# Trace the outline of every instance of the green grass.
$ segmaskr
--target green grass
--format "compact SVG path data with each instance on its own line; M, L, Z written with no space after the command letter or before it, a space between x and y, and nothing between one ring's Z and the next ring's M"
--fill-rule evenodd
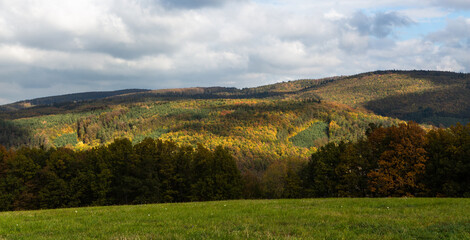
M194 203L166 204L127 206L99 207L35 211L9 212L0 213L0 239L153 239L470 239L470 199L388 199L312 199L290 200L246 200Z

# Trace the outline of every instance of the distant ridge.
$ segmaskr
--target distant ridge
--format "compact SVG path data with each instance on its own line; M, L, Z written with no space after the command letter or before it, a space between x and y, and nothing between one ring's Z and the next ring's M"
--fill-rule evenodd
M24 100L13 103L0 106L0 110L5 111L11 111L38 106L43 106L59 104L67 103L72 102L80 102L105 98L114 96L123 95L134 93L139 93L151 91L147 89L123 89L125 90L109 91L100 91L88 92L76 93L54 96L44 97L27 100Z

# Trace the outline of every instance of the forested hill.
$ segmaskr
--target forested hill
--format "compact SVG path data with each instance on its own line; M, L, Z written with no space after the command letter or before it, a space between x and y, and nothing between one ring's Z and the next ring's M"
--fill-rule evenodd
M349 77L345 77L311 90L311 92L316 94L325 100L342 103L355 108L363 108L374 112L379 115L397 118L404 120L412 120L421 123L425 123L432 124L436 126L447 126L455 124L458 122L465 123L470 119L470 74L448 72L430 71L381 71L379 72L367 73Z
M77 149L87 149L112 142L116 138L130 138L135 145L147 137L172 140L180 144L195 145L199 142L212 149L219 145L230 148L241 169L253 169L264 170L272 163L280 159L306 159L312 152L330 142L355 141L363 137L369 123L385 126L396 125L400 122L410 120L437 126L449 126L458 122L465 123L470 119L470 74L430 71L378 71L350 76L343 76L320 79L306 79L244 89L217 87L156 90L128 90L106 93L85 93L31 100L30 104L36 106L26 108L7 106L9 110L0 111L0 145L16 148L21 146L66 147Z
M176 89L150 90L133 89L110 92L96 92L72 94L28 100L2 106L0 110L9 112L1 114L0 118L9 119L67 112L71 110L81 111L95 107L112 104L123 104L153 100L210 99L242 99L246 98L267 99L305 99L340 103L355 109L367 110L379 115L430 124L437 126L449 126L458 122L465 123L470 119L470 74L436 71L377 71L350 76L343 76L320 79L307 79L280 83L252 88L241 89L220 87L200 88L202 87ZM33 106L37 106L33 109L25 109Z
M292 81L263 86L248 90L255 92L268 92L282 94L286 97L299 99L310 98L317 98L323 101L340 103L356 109L363 109L379 115L408 120L439 126L448 126L458 123L467 123L470 118L470 74L436 71L399 71L391 70L365 73L351 76L344 76L313 80L302 80Z
M124 89L126 90L108 91L104 91L77 93L61 95L57 96L43 97L29 100L25 100L9 104L4 105L0 107L0 111L13 111L38 106L57 105L65 103L74 102L80 102L93 100L105 98L118 95L124 95L134 93L140 93L150 91L146 89Z

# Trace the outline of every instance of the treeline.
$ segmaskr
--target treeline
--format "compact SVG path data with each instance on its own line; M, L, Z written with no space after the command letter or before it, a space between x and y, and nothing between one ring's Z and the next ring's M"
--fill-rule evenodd
M199 144L196 148L189 146L179 146L173 142L147 138L134 146L129 139L118 139L107 146L102 146L84 151L75 151L65 148L52 149L36 148L21 148L15 151L0 147L0 210L36 209L98 205L199 201L245 198L296 198L319 197L399 197L403 196L428 197L470 197L470 125L458 125L445 129L435 129L427 132L414 122L388 127L371 124L364 138L354 142L328 143L313 154L307 163L294 158L272 162L264 172L246 169L241 173L229 150L220 146L211 151Z
M95 148L85 151L75 151L65 148L52 149L46 150L42 148L22 148L16 151L7 151L4 147L0 147L0 210L42 209L46 208L77 207L95 205L134 204L168 202L201 201L240 198L242 193L242 179L234 160L228 150L219 146L211 151L200 145L195 149L189 146L177 146L174 142L157 140L147 138L138 144L134 145L127 139L118 139L109 145Z
M447 129L437 129L426 132L416 123L410 122L406 124L385 128L371 124L365 139L352 143L328 144L312 155L311 160L300 172L301 179L300 183L303 190L303 197L398 197L402 196L435 197L470 197L470 124L465 126L458 124Z

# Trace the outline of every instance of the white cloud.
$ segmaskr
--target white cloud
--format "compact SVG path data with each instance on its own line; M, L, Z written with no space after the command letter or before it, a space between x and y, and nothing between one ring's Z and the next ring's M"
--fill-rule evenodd
M342 14L338 12L333 9L331 9L331 10L325 13L324 16L326 19L333 20L339 20L344 18L346 17Z
M445 57L441 59L439 63L436 67L437 70L448 71L456 71L456 72L464 70L464 67L459 64L453 57L449 56L445 56Z
M20 63L27 64L33 62L36 54L21 46L15 45L3 45L1 46L0 47L0 61L1 63L10 65L11 64Z

